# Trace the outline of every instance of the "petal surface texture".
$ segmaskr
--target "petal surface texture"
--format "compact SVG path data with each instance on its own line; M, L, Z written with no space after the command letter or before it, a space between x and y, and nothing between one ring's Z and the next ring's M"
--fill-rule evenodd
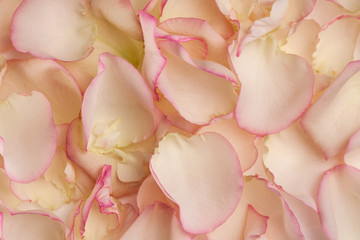
M312 137L319 146L327 158L331 157L337 154L345 148L350 138L360 127L360 121L349 121L349 119L358 119L360 116L359 106L360 108L360 98L358 93L360 90L360 60L349 64L333 83L326 90L316 102L311 106L302 119L302 124L307 133Z
M28 52L38 57L48 59L56 59L66 61L73 61L81 59L87 56L92 50L92 46L96 32L96 27L91 19L87 15L86 0L66 0L62 1L52 0L24 0L14 14L12 22L12 28L11 39L13 44L18 51L24 52Z
M94 147L108 149L116 146L123 147L135 142L141 141L147 138L153 133L155 126L154 106L151 93L145 81L137 70L129 63L123 59L110 54L106 53L100 56L99 71L98 75L92 82L85 93L83 102L82 111L84 129L88 142L88 147Z
M214 133L206 133L188 138L175 134L170 133L160 142L159 147L150 162L152 172L155 179L164 193L180 206L180 219L185 230L191 233L203 233L212 231L226 220L235 209L240 199L243 183L241 168L235 151L232 147L221 135Z
M360 214L359 216L360 208L360 174L359 170L349 166L341 165L326 172L319 189L318 200L319 213L323 228L329 239L360 239L360 231L358 224L360 221Z
M4 141L3 153L5 170L10 179L17 182L30 182L35 180L41 176L49 166L55 153L57 144L57 134L49 102L40 92L32 92L30 96L12 95L5 101L0 103L0 135Z
M312 91L314 80L314 76L311 68L306 61L306 60L295 55L286 54L279 49L276 42L272 38L266 37L253 42L245 46L239 57L235 54L231 54L231 59L242 85L235 112L236 119L240 127L258 135L264 135L277 132L287 127L293 122L300 117L310 103L312 96Z

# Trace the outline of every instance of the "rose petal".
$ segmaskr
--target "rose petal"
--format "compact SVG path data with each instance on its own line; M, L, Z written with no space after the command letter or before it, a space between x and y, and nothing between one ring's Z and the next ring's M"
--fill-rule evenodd
M12 94L15 93L29 94L33 90L41 92L50 102L54 118L56 124L68 123L79 116L82 98L80 90L73 76L64 68L54 61L50 60L30 59L31 60L14 61L10 61L0 89L0 101L4 100Z
M146 83L140 74L131 64L120 58L108 53L100 55L99 71L98 75L91 83L85 93L82 109L82 117L84 129L88 142L87 149L109 149L115 147L125 147L132 143L142 141L146 139L154 132L155 126L155 120L154 107L151 93Z
M140 215L125 233L121 237L122 240L131 240L135 239L144 240L157 240L161 239L172 240L190 240L191 238L188 233L183 230L179 221L175 215L175 211L167 205L160 203L155 203L155 204L144 209Z
M245 227L244 235L244 239L248 240L257 239L263 235L264 235L267 229L267 221L269 217L265 216L264 216L259 213L250 205L248 205L247 215L247 219Z
M327 25L322 29L318 35L319 40L316 46L316 50L313 55L313 69L321 73L325 73L329 75L336 76L340 73L349 62L355 60L359 60L353 58L357 39L359 35L360 31L360 19L354 17L348 16L340 16L333 20Z
M343 14L347 14L346 10L340 6L328 0L316 0L315 6L314 7L310 14L305 18L308 19L312 19L316 21L321 27L325 26L327 24L336 17L341 15Z
M360 213L360 174L359 170L349 166L341 165L330 170L325 173L320 186L318 194L318 208L322 226L326 234L329 239L356 239L360 238L360 230L358 226L360 219L359 211Z
M347 10L352 11L350 12L355 12L360 10L360 2L355 0L329 0L340 5L346 9Z
M39 92L32 92L30 96L12 95L4 102L0 102L0 135L4 141L3 153L4 159L4 166L6 173L11 180L18 182L30 182L35 180L41 176L49 166L55 153L57 142L57 134L51 111L50 105L47 99Z
M344 157L344 161L345 163L354 167L360 169L360 163L359 159L360 155L360 131L357 131L351 138L347 147Z
M180 206L180 219L185 230L192 233L203 233L211 231L225 221L231 214L234 210L240 198L243 181L240 165L235 152L231 145L220 135L215 133L205 133L201 135L196 135L190 138L186 138L180 135L170 133L162 139L157 149L150 162L150 167L153 175L160 187L167 196Z
M312 96L312 90L314 82L314 75L312 69L305 60L295 55L286 54L279 49L276 42L271 37L265 37L249 44L244 48L239 57L237 57L235 52L231 52L231 59L235 70L242 84L242 85L235 112L236 119L240 127L258 135L264 135L277 132L285 128L300 117L310 103Z
M346 145L350 138L360 127L360 123L357 121L349 121L349 119L357 119L360 115L360 111L358 111L360 104L360 100L358 92L360 77L360 61L349 63L347 66L334 82L309 109L305 114L301 123L306 131L315 141L320 147L327 158L334 156L346 147Z
M62 1L52 0L24 0L20 5L13 16L11 38L13 44L18 51L23 52L28 52L38 57L48 59L57 59L65 61L74 61L86 57L92 50L91 46L94 40L94 36L96 32L96 28L93 22L87 15L86 0L66 0Z
M201 125L209 123L212 118L226 114L234 110L236 95L232 83L223 78L202 70L198 68L187 53L184 48L174 41L162 41L158 43L163 56L167 59L167 63L163 71L158 80L157 85L159 89L164 95L174 106L179 113L187 120L193 123Z

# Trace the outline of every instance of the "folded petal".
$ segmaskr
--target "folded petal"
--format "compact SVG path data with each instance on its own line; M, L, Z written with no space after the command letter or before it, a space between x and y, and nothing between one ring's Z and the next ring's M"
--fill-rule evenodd
M347 147L344 157L344 161L345 163L354 167L360 169L360 131L357 131L351 138Z
M331 1L336 3L340 5L346 9L347 10L352 12L356 12L360 10L360 2L355 0L331 0Z
M233 87L233 83L224 78L198 68L187 53L184 48L174 41L162 41L157 44L161 50L162 55L167 59L167 63L163 71L158 80L157 85L159 89L164 95L174 106L181 116L192 123L201 125L209 123L212 118L223 115L233 111L237 96Z
M226 220L234 210L240 198L243 184L241 168L235 151L232 147L221 135L214 133L206 133L187 138L177 134L170 133L163 138L150 162L150 166L153 176L160 187L167 196L180 206L180 219L185 230L192 233L203 233L212 231Z
M349 64L338 77L308 110L305 114L302 120L302 124L307 133L312 137L319 146L327 158L331 157L344 150L350 138L360 127L360 122L356 120L360 117L360 113L359 109L360 105L360 98L358 92L360 89L360 60Z
M240 127L258 135L264 135L277 132L285 128L298 119L310 103L312 96L312 90L314 82L314 75L310 66L306 60L295 55L287 54L283 52L279 49L275 40L269 37L265 37L246 45L238 58L235 51L231 53L231 59L236 72L242 85L235 112L236 119Z
M325 173L320 186L318 194L318 205L319 213L323 229L329 239L356 239L360 238L360 230L358 226L360 219L359 211L360 213L360 173L358 169L344 165L340 165L330 170Z
M156 203L150 206L143 210L139 217L135 221L123 235L122 234L121 240L131 240L135 239L142 240L157 240L161 239L172 240L189 240L191 239L190 235L183 230L179 221L176 217L173 209L166 205L162 203Z
M81 59L87 56L92 50L92 45L96 31L96 27L93 21L89 18L85 0L66 0L62 1L52 0L24 0L20 5L16 11L12 20L12 25L11 40L16 49L21 52L28 52L38 57L48 59L56 59L66 61L73 61Z
M33 90L41 92L50 102L54 118L56 124L68 123L79 116L82 98L80 90L73 76L65 69L55 61L38 59L34 58L34 59L15 61L9 61L7 71L3 79L3 82L0 89L0 101L4 100L12 94L15 93L29 94Z
M145 81L138 71L129 63L123 59L108 53L100 55L99 72L97 76L91 83L85 93L82 109L82 117L84 129L88 141L87 146L88 149L101 149L105 150L115 147L125 147L132 143L143 141L149 137L153 132L155 128L155 111L151 93Z
M35 180L41 176L49 166L55 153L57 144L57 134L49 102L40 92L31 92L30 96L12 95L5 101L0 103L0 135L3 139L4 143L3 149L4 165L5 170L10 179L17 182L30 182Z
M360 19L350 16L339 16L323 28L318 35L318 42L316 46L316 50L313 55L313 69L321 73L325 73L329 75L336 76L341 72L348 63L354 60L359 60L354 58L354 54L357 41L360 31Z

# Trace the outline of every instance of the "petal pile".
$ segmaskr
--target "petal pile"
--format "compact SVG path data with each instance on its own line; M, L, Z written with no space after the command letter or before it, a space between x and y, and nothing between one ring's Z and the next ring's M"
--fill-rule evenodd
M360 4L358 0L145 0L0 0L0 238L7 240L29 239L104 240L326 240L359 239L360 206Z

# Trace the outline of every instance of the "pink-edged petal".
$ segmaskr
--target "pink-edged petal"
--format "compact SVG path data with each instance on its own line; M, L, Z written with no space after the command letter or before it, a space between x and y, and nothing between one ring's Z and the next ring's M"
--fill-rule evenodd
M156 202L161 202L166 204L170 206L175 209L179 207L168 198L165 195L157 184L154 178L153 178L151 174L149 177L144 180L139 189L137 196L137 205L141 213L146 207L153 205Z
M347 10L351 12L356 12L360 10L360 2L356 0L329 0L340 5L346 9Z
M314 7L310 14L305 18L308 19L312 19L316 21L321 27L325 26L327 24L336 17L343 14L347 14L347 12L345 9L329 0L316 0L315 6Z
M144 38L145 52L142 68L142 72L146 80L151 88L154 88L156 82L166 63L166 59L161 55L160 51L157 46L155 38L156 27L158 22L156 18L145 12L139 10L139 16L143 33Z
M98 18L101 18L105 20L127 35L138 40L142 39L142 34L140 24L136 14L133 8L130 0L90 0L91 10L94 15Z
M183 230L179 221L176 217L173 209L166 205L162 203L156 203L150 206L143 210L139 217L135 221L129 228L121 237L121 240L158 240L162 239L171 240L189 240L191 239L190 235Z
M81 92L74 78L69 72L56 62L51 60L33 59L28 59L30 60L9 61L7 71L3 79L3 82L0 89L0 101L4 100L12 94L15 93L29 94L33 90L41 92L49 100L53 112L54 120L56 124L68 123L79 116L82 99Z
M96 31L96 27L92 20L88 17L86 2L85 0L66 0L62 1L52 0L24 0L20 5L16 11L12 20L11 39L13 44L18 51L23 52L28 52L38 57L48 59L57 59L65 61L73 61L81 59L87 56L92 50L92 45Z
M66 228L64 224L58 220L53 218L51 215L45 212L33 211L18 211L9 209L1 203L0 211L2 216L2 229L3 239L10 240L28 239L29 240L49 240L47 239L61 240L65 239L67 234Z
M360 169L360 131L357 131L351 138L347 147L344 157L344 162L347 164L357 168Z
M164 7L168 0L149 0L146 5L143 9L146 12L150 14L158 19L159 19L162 14L163 10ZM133 5L135 9L135 4L133 4Z
M360 105L360 100L358 92L360 88L360 60L349 64L333 83L326 90L312 106L308 110L305 114L302 120L302 124L307 133L311 136L320 147L327 158L331 157L335 155L345 148L350 138L360 127L360 123L352 119L360 118L360 111L358 110Z
M356 239L360 238L360 231L358 224L360 221L360 214L359 216L360 208L360 172L358 169L345 165L341 165L330 170L325 173L319 188L318 197L318 208L322 226L328 238L332 240L339 239Z
M99 72L97 76L91 83L85 93L82 109L82 117L84 129L88 141L87 148L91 148L108 149L114 147L124 147L132 143L142 141L149 137L154 131L155 127L155 111L151 93L145 81L137 70L129 63L123 59L108 53L100 55Z
M4 139L3 153L5 170L10 179L17 182L30 182L35 180L41 176L49 166L55 153L57 144L57 134L49 102L40 92L31 92L30 96L12 95L5 101L0 103L0 136Z
M173 34L177 34L182 35L198 37L204 40L206 43L208 51L207 54L206 59L214 61L224 65L228 67L228 58L226 53L228 45L225 39L218 33L213 29L209 23L203 20L194 18L172 18L174 19L169 19L159 24L159 28Z
M296 0L290 0L289 2L289 6L287 10L286 14L283 19L282 22L283 25L291 24L298 21L302 20L305 17L310 14L313 9L315 5L317 0L304 0L300 1Z
M255 137L257 136L252 135L240 128L238 126L234 118L230 119L220 119L216 120L212 123L199 129L198 134L206 132L215 132L220 134L224 136L232 145L236 151L240 161L241 167L243 172L247 171L255 162L257 157L257 153L256 149L254 145Z
M321 73L325 73L329 75L336 76L340 73L349 62L358 59L354 59L354 54L357 41L360 31L360 19L350 16L339 16L323 28L318 35L319 40L316 46L316 50L313 55L313 69Z
M316 203L316 194L324 171L333 167L336 161L326 161L319 150L311 140L304 132L299 124L296 124L279 133L268 136L265 145L268 151L264 156L264 165L273 175L275 183L280 186L283 190L302 201L315 210L317 210Z
M318 212L306 205L302 202L296 198L289 194L283 191L280 191L281 195L289 206L289 207L296 217L300 226L302 232L306 240L326 240L328 239L325 234L321 226L320 219Z
M288 37L285 45L280 48L288 54L294 54L304 58L310 63L312 63L312 55L315 50L315 46L317 38L317 35L320 29L318 23L313 20L303 20L299 24L295 26L294 32Z
M167 59L167 63L157 82L157 86L164 95L173 105L180 114L184 118L192 123L201 125L209 123L212 118L223 115L233 111L237 96L233 87L233 83L224 78L200 69L195 64L187 53L184 48L174 41L161 41L158 44L164 57Z
M267 221L269 218L268 216L264 216L259 213L250 205L248 205L247 215L247 219L244 232L244 239L249 240L257 239L263 235L264 235L267 229Z
M241 168L235 151L231 145L221 135L214 133L206 133L187 138L178 134L169 133L165 136L159 144L158 148L150 161L150 167L153 175L159 186L167 196L180 206L180 219L185 230L192 233L203 233L212 231L226 220L234 210L240 198L243 182Z
M112 175L111 173L112 183L112 194L114 197L118 197L135 192L139 186L139 183L135 182L123 183L125 182L120 181L117 175L117 162L121 159L101 154L94 153L90 151L85 151L85 145L83 141L81 119L74 119L70 125L67 133L66 150L68 158L74 162L79 166L90 176L95 180L97 179L104 165L111 165Z
M234 31L231 24L220 11L216 5L215 0L200 0L195 2L190 0L184 0L180 2L176 0L168 0L163 10L163 13L160 19L160 23L168 19L181 17L184 18L197 18L202 19L209 23L216 31L226 39L230 38L234 33Z
M270 183L263 179L259 179L255 177L244 177L244 187L240 201L234 213L229 217L227 221L212 232L207 234L208 240L229 239L244 239L245 229L247 222L253 226L257 226L256 232L260 235L261 233L260 239L304 239L299 227L299 224L296 218L278 191L273 188ZM248 215L249 205L256 211L256 222L251 222L251 216Z
M287 54L281 51L278 47L276 41L269 37L265 37L246 45L238 58L235 51L231 53L231 57L232 63L242 85L235 112L236 119L240 127L258 135L264 135L277 132L285 128L298 119L310 103L312 96L312 92L314 81L314 75L312 69L306 60L295 55Z

